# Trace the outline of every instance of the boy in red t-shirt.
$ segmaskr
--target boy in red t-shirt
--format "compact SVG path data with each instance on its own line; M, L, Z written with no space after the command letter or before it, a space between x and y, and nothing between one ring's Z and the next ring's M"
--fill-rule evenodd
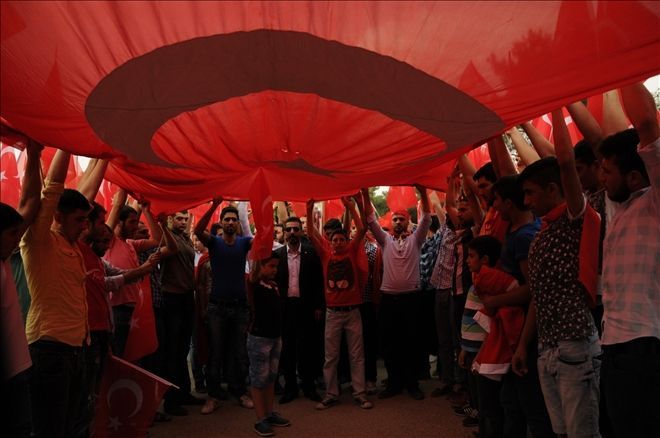
M342 198L342 202L355 220L357 232L355 238L349 242L348 232L342 229L333 231L328 241L322 237L312 221L307 222L307 233L322 261L324 276L326 307L324 380L326 384L326 396L315 408L319 410L326 409L338 403L339 389L337 378L337 366L339 359L342 332L346 333L350 363L354 401L363 409L370 409L374 405L366 398L362 325L359 307L362 303L362 296L358 273L362 267L358 265L363 258L359 257L366 228L363 222L364 214L358 214L355 204L346 198ZM307 217L313 217L313 199L307 202Z

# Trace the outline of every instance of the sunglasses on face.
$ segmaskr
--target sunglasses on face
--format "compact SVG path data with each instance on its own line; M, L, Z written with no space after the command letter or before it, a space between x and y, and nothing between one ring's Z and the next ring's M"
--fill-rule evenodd
M286 227L285 230L287 232L296 232L300 231L300 227Z

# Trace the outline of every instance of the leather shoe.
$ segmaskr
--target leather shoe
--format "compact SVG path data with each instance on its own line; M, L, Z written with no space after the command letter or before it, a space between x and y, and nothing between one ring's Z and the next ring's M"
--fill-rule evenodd
M284 404L289 403L295 399L298 398L298 394L286 393L279 399L279 404Z
M413 388L408 388L408 392L411 398L415 400L422 400L424 399L424 395L422 391L417 387L411 387Z
M304 393L304 397L310 400L315 402L319 402L322 400L320 396L316 390L311 390L313 391L305 391Z

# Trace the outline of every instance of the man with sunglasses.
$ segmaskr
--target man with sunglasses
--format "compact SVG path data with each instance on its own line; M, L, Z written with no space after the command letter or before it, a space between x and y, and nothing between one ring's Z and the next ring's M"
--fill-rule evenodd
M222 226L222 236L213 236L206 229L213 214L222 201L218 198L213 200L211 207L200 219L195 227L194 232L198 239L208 247L212 273L212 287L207 310L210 335L210 355L208 375L208 393L210 397L202 409L201 414L210 414L219 407L219 399L225 398L221 387L221 370L227 370L228 391L239 400L239 404L246 408L253 408L254 404L247 394L246 381L248 366L246 346L247 329L249 314L245 283L245 269L247 256L252 244L252 236L239 236L239 211L236 207L230 206L223 208L220 214L220 222ZM222 366L221 358L228 361L226 366Z
M298 397L297 373L301 376L303 395L314 402L322 400L316 390L314 379L320 371L320 363L318 359L320 352L318 340L321 320L324 306L322 269L320 260L311 244L303 236L302 221L297 217L289 217L284 224L284 237L285 245L274 252L280 260L276 279L283 301L283 330L282 339L283 343L280 364L280 371L284 377L284 393L279 400L280 404L287 403Z

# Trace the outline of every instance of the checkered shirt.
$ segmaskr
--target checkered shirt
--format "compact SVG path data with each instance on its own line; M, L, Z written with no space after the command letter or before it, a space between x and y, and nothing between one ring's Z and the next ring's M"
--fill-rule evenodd
M155 265L150 275L150 283L152 295L152 304L154 308L160 308L163 300L163 295L161 290L160 271L160 265ZM140 266L147 261L150 255L159 250L159 248L157 247L146 251L140 252L138 255Z
M639 149L639 153L645 164L651 183L650 187L633 193L630 198L617 208L617 212L611 220L604 243L603 276L604 329L602 344L608 345L625 342L642 337L653 337L660 338L660 162L660 138L652 143Z
M441 224L439 229L435 235L441 242L438 248L438 253L434 268L431 275L430 281L431 285L437 289L450 289L453 285L453 279L455 268L455 248L461 237L458 235L445 224Z

